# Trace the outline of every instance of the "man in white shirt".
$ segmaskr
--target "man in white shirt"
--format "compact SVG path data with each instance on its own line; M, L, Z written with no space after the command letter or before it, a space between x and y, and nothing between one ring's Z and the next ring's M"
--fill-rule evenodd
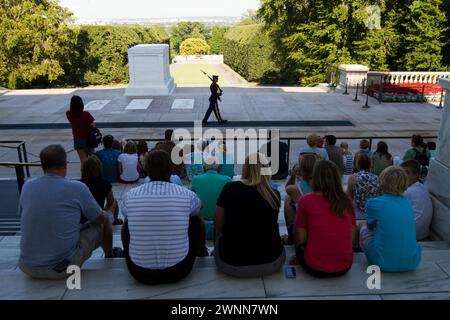
M201 201L195 193L183 187L169 182L173 170L173 166L168 153L163 150L154 150L149 153L146 159L145 168L151 182L132 189L125 194L121 204L122 213L126 219L122 231L122 239L129 272L137 280L146 284L155 284L176 282L189 274L191 270L199 249L201 224L198 216L201 206Z
M417 240L423 240L429 236L430 226L432 218L433 209L432 208L432 202L427 187L420 181L421 165L417 160L406 160L400 165L408 177L409 186L404 195L409 198L413 205L415 223L416 225L416 236Z

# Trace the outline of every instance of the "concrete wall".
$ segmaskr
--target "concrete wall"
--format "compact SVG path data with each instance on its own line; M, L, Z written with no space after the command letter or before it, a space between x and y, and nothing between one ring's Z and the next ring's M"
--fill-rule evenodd
M440 86L446 90L446 96L440 128L436 158L431 162L426 184L429 189L432 196L433 204L433 218L431 227L434 234L438 239L443 240L450 241L450 79L441 79L439 82Z

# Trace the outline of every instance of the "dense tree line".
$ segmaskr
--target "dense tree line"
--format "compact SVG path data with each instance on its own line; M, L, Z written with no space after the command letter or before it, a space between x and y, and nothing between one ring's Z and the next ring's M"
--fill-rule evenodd
M283 82L299 83L303 85L312 85L325 81L331 70L341 63L359 63L368 65L372 70L419 71L431 71L448 69L450 65L450 33L448 29L450 25L449 13L450 0L274 0L263 0L257 16L263 20L266 29L276 49L273 58L281 71L279 75Z
M340 63L359 63L367 65L373 70L416 71L430 71L450 69L450 0L262 0L258 12L247 11L239 25L232 28L216 26L208 27L199 22L182 22L169 29L172 56L180 53L181 44L188 39L198 39L185 42L184 53L201 50L197 53L225 54L225 61L249 80L256 81L311 85L327 81L327 77ZM114 83L126 81L128 76L127 48L139 43L169 43L169 34L157 27L143 27L139 26L119 27L74 26L72 13L58 5L58 0L0 0L0 86L12 88Z
M128 48L140 43L169 43L168 34L160 28L135 26L125 27L95 26L84 26L78 27L73 24L72 14L60 6L56 0L0 0L0 57L0 86L11 88L21 88L97 84L124 82L128 80L127 53Z

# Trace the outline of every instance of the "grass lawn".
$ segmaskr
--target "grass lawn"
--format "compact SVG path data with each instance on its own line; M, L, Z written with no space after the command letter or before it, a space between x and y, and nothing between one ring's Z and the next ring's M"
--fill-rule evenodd
M210 85L211 83L210 79L201 72L201 69L211 76L214 75L219 75L219 85L228 85L229 83L222 74L220 69L216 65L212 64L170 64L170 70L171 74L177 84L186 85Z

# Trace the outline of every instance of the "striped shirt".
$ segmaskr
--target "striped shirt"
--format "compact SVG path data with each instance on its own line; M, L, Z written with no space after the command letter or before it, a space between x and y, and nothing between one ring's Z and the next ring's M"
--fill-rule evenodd
M156 270L165 269L175 265L181 261L187 256L189 249L188 227L190 215L197 215L201 207L201 202L195 193L183 187L168 182L156 181L132 189L124 195L121 205L122 214L127 218L130 235L129 255L133 263L143 268Z
M344 175L352 175L353 173L353 157L352 153L347 153L349 154L342 156L344 157L345 169Z

